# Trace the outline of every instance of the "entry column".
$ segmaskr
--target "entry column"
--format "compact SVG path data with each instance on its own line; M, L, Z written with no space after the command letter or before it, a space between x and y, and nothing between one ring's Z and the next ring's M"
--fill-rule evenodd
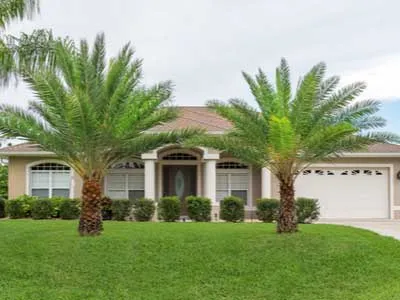
M204 171L204 196L210 199L211 199L212 203L216 205L216 160L205 160Z
M153 160L147 159L149 160L144 160L144 189L144 194L145 198L151 199L154 200L156 199L155 195L156 190L155 185L155 160Z

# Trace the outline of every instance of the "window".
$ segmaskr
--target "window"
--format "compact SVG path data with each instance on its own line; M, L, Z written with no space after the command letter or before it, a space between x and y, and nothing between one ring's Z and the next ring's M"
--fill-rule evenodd
M197 157L193 155L187 153L183 153L179 152L178 153L174 153L166 155L167 156L162 157L163 160L197 160Z
M240 198L244 200L246 205L248 200L249 178L248 166L239 163L233 162L224 162L217 164L216 185L216 199L219 203L224 198L228 196L235 196Z
M53 196L70 197L70 183L71 171L70 167L62 164L56 163L43 163L30 167L30 194L33 196L37 196L42 198L55 197Z
M134 173L112 173L108 174L106 178L107 194L110 198L115 199L138 199L144 197L144 173L139 171Z

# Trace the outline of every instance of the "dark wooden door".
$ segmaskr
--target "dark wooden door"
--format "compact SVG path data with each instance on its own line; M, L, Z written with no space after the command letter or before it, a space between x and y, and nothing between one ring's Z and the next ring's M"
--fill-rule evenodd
M181 201L181 215L187 216L187 209L185 201L184 201L187 196L192 195L196 195L196 189L197 185L196 180L197 176L196 175L197 166L185 166L169 165L163 167L163 196L178 196Z

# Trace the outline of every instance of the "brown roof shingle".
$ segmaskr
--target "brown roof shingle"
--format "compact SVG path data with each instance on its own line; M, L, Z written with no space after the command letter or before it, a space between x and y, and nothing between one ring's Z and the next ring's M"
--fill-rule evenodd
M177 129L192 128L198 128L206 130L209 132L223 132L230 129L232 127L231 123L227 120L221 117L207 107L197 106L189 107L191 106L184 106L179 108L179 117L173 121L162 125L159 125L149 130L151 132L163 132Z

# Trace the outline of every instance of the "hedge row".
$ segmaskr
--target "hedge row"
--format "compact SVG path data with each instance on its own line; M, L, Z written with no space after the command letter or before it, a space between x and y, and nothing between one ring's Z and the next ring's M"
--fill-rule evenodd
M69 219L75 219L79 218L80 212L80 200L58 197L46 199L41 199L31 196L24 195L12 200L6 200L0 199L0 218L7 216L13 219L23 218L44 219L54 218ZM141 199L132 201L123 199L116 199L112 200L105 197L102 204L102 213L104 221L110 219L122 221L128 219L131 214L136 221L149 221L153 218L155 211L155 205L153 200L149 199ZM186 198L186 205L189 218L194 221L206 222L211 220L211 200L207 198L194 196L190 196ZM231 196L223 199L220 203L220 219L230 222L240 222L244 220L244 200ZM318 199L302 198L296 199L296 209L297 221L300 223L310 223L318 218L320 213ZM158 218L167 222L172 222L179 220L181 211L181 203L178 197L161 197L158 207ZM256 213L259 220L265 222L272 222L277 220L279 213L279 200L275 199L257 199Z
M12 200L8 200L4 201L5 215L12 219L26 218L41 219L57 218L66 219L75 219L79 217L80 211L80 201L77 199L73 199L58 197L44 199L32 196L23 195ZM0 215L2 205L0 203Z
M320 212L319 204L317 199L314 199L301 197L296 199L296 214L298 223L310 223L318 219ZM259 220L265 222L272 222L277 220L279 215L279 200L271 198L266 198L262 199L257 199L257 208L256 213Z

